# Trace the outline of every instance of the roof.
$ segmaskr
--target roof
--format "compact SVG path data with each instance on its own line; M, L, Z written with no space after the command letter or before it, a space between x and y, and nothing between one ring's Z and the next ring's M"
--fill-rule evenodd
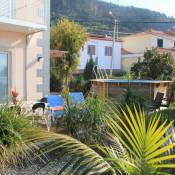
M92 34L88 34L88 37L91 39L99 40L106 41L113 41L113 38L109 36L97 35ZM116 38L116 42L122 42L122 40L120 39L117 40Z
M166 31L164 32L167 33L169 35L175 36L175 28L172 28Z
M172 38L172 34L168 33L167 31L165 32L158 30L154 29L150 28L152 29L148 29L143 32L140 32L129 35L125 37L122 38L132 37L133 35L133 37L136 36L145 35L150 34L156 36L163 37L167 37ZM175 35L173 36L174 38L175 36Z
M51 50L50 53L50 57L53 58L62 58L64 56L65 52L64 51L56 50Z
M124 55L128 54L132 54L134 53L130 52L127 50L123 48L121 50L121 54Z

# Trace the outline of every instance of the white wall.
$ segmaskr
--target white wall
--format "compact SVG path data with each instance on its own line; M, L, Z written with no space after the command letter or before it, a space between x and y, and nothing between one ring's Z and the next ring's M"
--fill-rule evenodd
M102 67L106 69L110 69L111 56L105 56L105 46L112 47L113 43L112 41L95 39L88 39L90 40L86 43L81 51L80 56L80 65L79 69L84 69L87 62L87 61L90 57L87 52L88 50L88 45L95 45L96 47L96 55L93 56L94 61L95 61L97 56L98 58L98 66ZM115 45L114 53L115 57L113 63L113 69L121 69L121 42L116 42Z

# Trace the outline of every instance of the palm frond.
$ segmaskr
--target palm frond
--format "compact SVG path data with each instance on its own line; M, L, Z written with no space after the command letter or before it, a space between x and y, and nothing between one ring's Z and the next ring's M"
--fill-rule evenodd
M175 142L171 143L167 143L174 133L167 134L168 130L172 127L173 121L169 123L166 121L160 125L160 115L156 114L154 118L147 123L145 114L141 109L139 110L134 107L134 113L128 106L126 110L121 109L122 113L113 112L113 116L108 115L106 121L108 126L109 126L111 131L110 136L112 138L117 138L124 148L130 158L130 160L136 167L137 171L144 175L151 174L151 172L155 172L159 173L163 173L163 171L169 168L175 168L175 166L171 161L175 159L175 155L171 153L169 156L168 151L175 147ZM114 154L114 149L109 147L106 153L110 158L116 158L116 154ZM122 157L117 157L118 159Z

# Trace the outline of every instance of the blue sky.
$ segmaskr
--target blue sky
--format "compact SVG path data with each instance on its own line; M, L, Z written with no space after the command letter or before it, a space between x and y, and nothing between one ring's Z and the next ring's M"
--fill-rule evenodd
M174 16L175 18L175 0L103 0L106 1L111 2L121 5L128 6L132 6L130 5L137 7L149 9L157 11L164 13L169 16Z

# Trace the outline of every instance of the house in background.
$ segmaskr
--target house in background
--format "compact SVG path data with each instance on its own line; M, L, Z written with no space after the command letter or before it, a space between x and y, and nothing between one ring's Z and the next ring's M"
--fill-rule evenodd
M175 58L175 35L167 31L165 32L160 31L152 29L150 29L143 32L136 33L125 37L122 37L123 43L122 47L125 51L126 49L128 53L122 53L122 66L124 71L129 71L131 66L133 65L133 63L137 62L139 56L140 57L142 58L144 53L147 50L145 49L150 49L153 47L158 48L159 52L161 53L166 52L171 53Z
M121 50L121 68L122 72L129 72L133 64L137 62L138 60L138 58L142 58L140 59L143 60L143 53L134 53L130 52L127 50L123 48Z
M49 32L50 24L50 0L0 0L0 103L10 94L11 89L15 88L18 93L21 100L35 100L40 98L49 93L49 66L50 30Z
M95 62L97 63L98 67L103 69L110 70L110 66L111 62L113 45L113 39L108 37L97 36L93 35L89 35L89 39L85 44L82 49L80 55L80 64L79 69L81 73L85 68L86 64L90 57L92 57ZM119 40L115 42L114 49L114 58L112 67L113 71L113 72L117 72L121 70L121 48L122 42Z

